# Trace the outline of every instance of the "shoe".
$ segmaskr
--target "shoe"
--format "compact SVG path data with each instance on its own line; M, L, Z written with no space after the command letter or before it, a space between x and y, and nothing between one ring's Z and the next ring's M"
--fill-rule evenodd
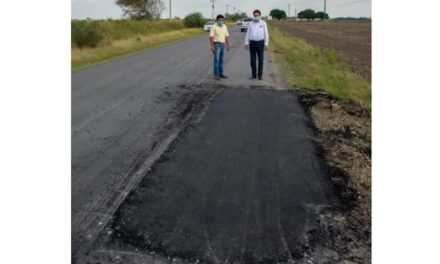
M263 80L263 78L262 77L258 77L259 80Z
M215 80L221 80L221 78L219 76L215 76Z
M227 79L228 77L224 75L220 75L220 78Z
M251 79L255 79L257 78L253 76L251 77L249 78Z

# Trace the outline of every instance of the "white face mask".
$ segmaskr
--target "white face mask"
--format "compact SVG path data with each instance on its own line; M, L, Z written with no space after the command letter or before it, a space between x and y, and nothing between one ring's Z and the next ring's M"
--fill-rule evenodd
M261 18L261 16L255 16L254 19L255 21L259 21Z

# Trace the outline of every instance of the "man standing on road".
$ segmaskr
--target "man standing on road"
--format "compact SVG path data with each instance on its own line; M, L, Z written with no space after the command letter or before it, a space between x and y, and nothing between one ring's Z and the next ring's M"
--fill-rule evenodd
M267 23L261 19L261 10L256 10L253 12L254 20L249 24L245 40L245 45L246 49L250 49L250 59L251 63L252 75L251 79L256 79L257 75L256 57L258 56L258 79L261 80L263 79L264 52L264 50L268 50L269 38Z
M220 80L222 78L228 78L223 73L223 59L225 51L225 47L229 52L229 33L227 27L224 22L224 15L218 15L216 19L216 23L211 27L210 34L210 40L211 50L214 54L214 75L216 80Z

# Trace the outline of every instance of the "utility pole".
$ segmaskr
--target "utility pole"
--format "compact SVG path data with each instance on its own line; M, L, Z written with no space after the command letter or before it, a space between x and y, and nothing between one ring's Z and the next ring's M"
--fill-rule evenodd
M291 15L290 11L291 9L291 5L289 2L288 7L288 17L292 16Z
M236 7L234 6L233 5L234 15L235 13Z
M172 16L172 0L169 0L169 16L171 22Z
M210 0L212 3L212 19L214 19L215 5L215 0Z
M326 17L325 13L326 15L326 0L324 0L324 21Z
M226 5L227 10L226 14L230 13L228 12L229 8L228 10L229 7L229 4Z

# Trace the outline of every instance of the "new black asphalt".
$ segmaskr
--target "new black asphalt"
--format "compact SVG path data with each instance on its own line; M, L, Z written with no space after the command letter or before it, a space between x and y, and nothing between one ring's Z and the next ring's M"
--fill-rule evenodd
M317 208L336 204L309 120L292 92L280 91L278 72L271 53L267 53L264 81L250 80L249 54L244 48L244 35L236 28L230 30L232 45L225 62L225 73L231 78L217 82L212 79L212 57L206 35L194 38L156 49L129 56L72 73L72 255L74 263L167 263L168 257L175 257L185 261L197 260L216 263L231 262L258 262L295 259L300 256L308 244L309 226L317 217ZM195 121L190 115L199 115L201 105L205 107L205 114ZM153 169L146 173L151 164ZM224 91L212 98L220 90Z
M194 261L199 260L211 263L271 263L299 258L308 242L307 231L316 214L316 208L335 205L335 199L316 147L309 121L292 93L268 90L228 89L216 98L200 122L190 127L179 139L165 156L144 178L119 209L111 226L114 241L127 243L145 252L155 251L166 256L174 256Z

